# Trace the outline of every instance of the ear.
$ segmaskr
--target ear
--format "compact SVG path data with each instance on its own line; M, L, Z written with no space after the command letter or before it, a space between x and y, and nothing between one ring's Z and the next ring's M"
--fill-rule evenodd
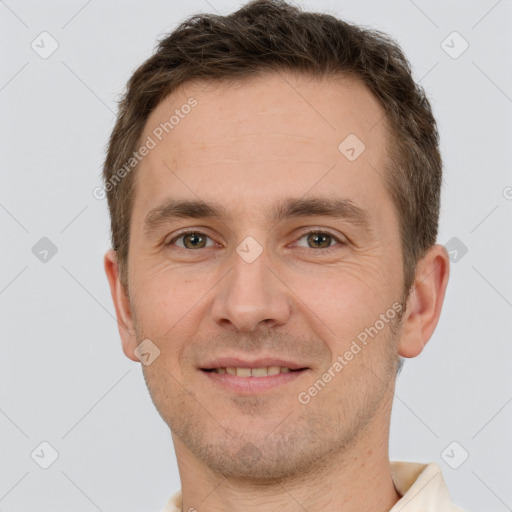
M447 250L441 244L435 244L418 263L415 280L408 298L402 325L402 330L398 347L399 356L410 358L415 357L421 353L425 345L431 337L437 325L440 315L449 278L449 266L450 262Z
M119 267L116 253L112 248L104 255L104 268L107 276L116 313L118 328L122 343L123 351L128 358L139 363L141 361L134 355L134 351L137 346L137 342L132 317L129 298L124 287L121 282L119 276Z

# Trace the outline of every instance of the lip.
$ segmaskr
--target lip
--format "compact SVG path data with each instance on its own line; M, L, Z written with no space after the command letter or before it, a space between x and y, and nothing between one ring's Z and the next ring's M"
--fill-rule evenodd
M250 361L246 359L235 358L231 357L221 357L208 362L200 367L203 369L210 369L231 367L250 368L260 368L272 366L287 367L293 370L308 369L307 365L299 364L299 363L286 360L267 357L268 358L261 358Z
M308 369L304 369L262 377L240 377L235 375L214 373L216 372L206 371L199 369L199 372L207 378L210 382L221 386L226 389L239 394L253 394L275 389L299 378L303 375L308 372Z
M283 359L269 358L261 358L250 361L246 359L242 359L230 357L221 357L207 363L199 368L198 371L207 378L209 382L235 393L245 395L260 393L270 390L274 390L296 380L309 371L309 368L305 365ZM261 368L271 366L277 366L290 368L291 372L261 377L242 377L235 375L227 374L221 374L210 371L203 371L218 368L234 367L243 368Z

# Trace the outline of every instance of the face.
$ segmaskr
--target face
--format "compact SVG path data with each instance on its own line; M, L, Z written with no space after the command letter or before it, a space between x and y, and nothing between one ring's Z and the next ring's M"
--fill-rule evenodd
M160 353L152 363L142 366L150 394L159 412L172 431L178 456L189 457L224 475L242 478L276 478L305 470L335 452L350 449L378 424L381 431L390 407L388 387L394 385L403 285L398 216L383 182L387 133L381 108L369 91L353 80L322 81L275 74L236 83L211 85L188 84L164 100L150 115L142 139L156 142L138 168L132 215L128 265L129 315L136 336L123 335L124 352L132 359L137 344L148 338ZM171 129L153 131L179 110Z

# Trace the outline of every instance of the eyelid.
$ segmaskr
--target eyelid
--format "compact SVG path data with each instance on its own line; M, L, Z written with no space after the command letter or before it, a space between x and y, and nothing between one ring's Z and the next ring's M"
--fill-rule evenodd
M348 242L342 237L334 234L328 229L320 227L309 227L299 233L296 237L294 243L306 236L312 234L327 234L336 242L342 246L347 245ZM210 236L204 231L208 231L207 228L201 227L194 229L186 228L173 234L172 238L168 242L164 242L163 246L169 246L174 245L177 240L189 234L197 234L205 236L216 243L211 236ZM311 249L318 252L328 252L339 247L335 245L323 248L301 247L305 249ZM180 249L188 251L193 251L196 249L190 249L177 246ZM205 247L201 249L207 248Z
M301 232L299 236L296 237L296 242L305 236L312 234L325 234L329 235L332 239L342 245L347 245L347 240L333 233L329 229L318 227L308 227L305 231ZM324 248L319 248L315 249L313 248L309 248L317 251L318 252L324 251L325 252L337 248L335 245ZM306 246L302 248L307 248Z
M197 234L205 236L213 241L213 239L207 232L208 228L200 226L194 229L186 228L173 234L171 239L166 242L164 238L163 246L167 246L174 245L174 242L186 235L193 234ZM183 249L181 246L177 248ZM189 248L185 250L190 250Z

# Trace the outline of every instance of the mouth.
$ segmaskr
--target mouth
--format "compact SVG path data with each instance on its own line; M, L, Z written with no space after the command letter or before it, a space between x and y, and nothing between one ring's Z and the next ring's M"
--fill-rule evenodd
M294 369L284 366L270 366L268 367L260 367L256 368L244 367L230 367L208 368L201 369L206 372L211 372L219 374L226 374L241 377L250 377L259 378L292 372L299 372L307 368Z
M310 368L296 363L282 360L270 359L262 359L250 362L231 358L224 358L212 362L199 369L207 377L209 381L231 391L241 394L250 394L259 393L282 386L293 381L300 376L307 372Z

